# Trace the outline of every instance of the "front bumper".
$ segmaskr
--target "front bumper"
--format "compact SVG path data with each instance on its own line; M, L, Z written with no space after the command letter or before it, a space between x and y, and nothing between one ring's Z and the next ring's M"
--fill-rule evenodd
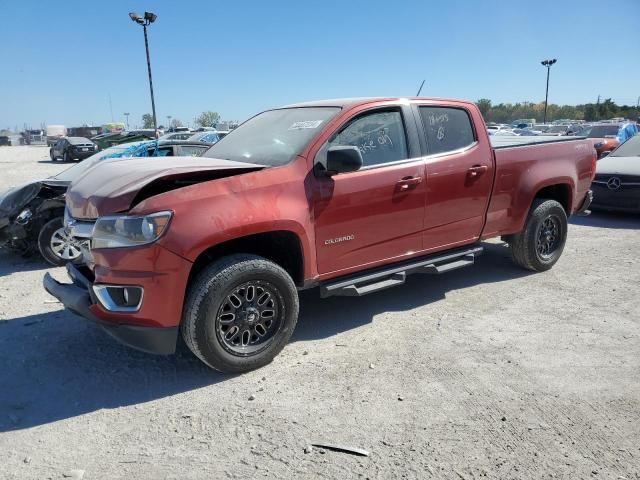
M43 285L45 290L58 299L67 309L80 316L97 324L118 341L130 347L144 352L164 355L173 354L175 350L178 332L178 327L156 327L122 324L103 320L94 314L91 307L97 304L90 279L72 264L67 264L67 271L73 282L69 284L56 281L49 273L44 274Z

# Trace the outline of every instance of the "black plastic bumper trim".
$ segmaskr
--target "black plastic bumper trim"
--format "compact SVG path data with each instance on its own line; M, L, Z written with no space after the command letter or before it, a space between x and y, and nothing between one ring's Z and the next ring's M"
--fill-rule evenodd
M584 216L591 214L587 211L591 204L593 200L593 191L589 190L586 195L584 200L581 206L576 213L576 214Z
M56 298L68 309L74 313L96 324L121 343L132 348L148 353L166 355L175 353L178 331L178 327L146 327L105 322L96 317L89 308L93 303L88 289L78 283L90 282L73 266L68 269L75 283L71 284L61 283L56 280L47 272L43 279L43 285L46 291Z

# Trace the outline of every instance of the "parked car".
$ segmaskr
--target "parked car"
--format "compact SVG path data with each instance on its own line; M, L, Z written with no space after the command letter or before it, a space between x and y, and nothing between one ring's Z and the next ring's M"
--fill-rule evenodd
M189 139L192 135L193 134L187 131L185 132L167 133L158 138L160 139L158 140L185 140Z
M11 138L9 136L3 135L1 136L0 137L0 146L11 146L12 144Z
M97 145L87 138L79 137L63 137L56 141L50 149L50 157L52 161L55 161L61 159L66 162L74 160L82 160L91 156L98 151Z
M115 145L140 141L155 139L154 129L139 129L130 131L110 133L93 137L92 139L98 146L100 150L108 148Z
M57 266L80 257L80 241L69 236L63 227L65 193L71 182L102 161L114 158L145 157L154 157L146 161L153 161L156 157L177 156L200 156L211 146L203 143L181 141L161 142L145 141L111 147L98 153L52 177L18 186L8 191L0 193L0 246L23 255L29 255L38 250L47 262Z
M567 216L586 210L597 157L589 139L562 138L537 144L537 138L502 137L502 145L492 148L480 112L474 103L454 100L389 98L332 100L293 105L257 114L207 151L204 157L180 162L170 159L103 162L75 181L66 198L66 221L73 236L91 241L79 264L66 264L73 283L60 283L47 274L43 286L70 310L99 324L123 343L143 351L166 354L174 352L179 330L194 354L213 369L239 373L266 365L283 349L295 327L298 314L298 290L318 286L322 297L334 295L359 296L404 283L408 273L438 274L473 264L475 257L484 250L479 240L501 236L509 242L515 263L534 272L548 270L558 261L566 242Z
M203 132L198 132L192 135L187 139L190 141L195 141L208 143L213 144L217 143L224 135L216 131L205 131Z
M626 123L603 123L592 125L579 133L580 136L584 136L592 140L594 147L598 153L599 158L601 158L638 133L638 127L632 122Z
M640 213L640 135L635 135L598 162L595 179L591 182L594 195L592 206L593 210L613 210Z

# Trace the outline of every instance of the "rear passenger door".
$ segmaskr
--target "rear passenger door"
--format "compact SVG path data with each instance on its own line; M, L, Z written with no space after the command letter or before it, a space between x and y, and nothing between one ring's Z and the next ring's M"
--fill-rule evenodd
M479 238L484 225L485 215L493 183L493 154L484 134L480 142L469 111L463 107L455 107L431 105L420 105L415 107L423 130L423 147L426 151L426 195L425 224L423 244L425 250L434 251L474 242Z

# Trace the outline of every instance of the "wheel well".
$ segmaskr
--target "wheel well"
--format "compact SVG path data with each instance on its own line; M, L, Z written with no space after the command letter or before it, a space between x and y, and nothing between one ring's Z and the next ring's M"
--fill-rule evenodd
M545 187L538 191L535 196L535 199L547 199L554 200L560 203L568 216L570 213L570 189L569 185L565 184L558 184Z
M189 276L189 284L200 271L214 260L228 255L241 253L258 255L272 261L286 270L297 286L302 286L304 279L304 262L300 240L295 233L288 231L272 231L234 239L214 246L201 253L194 263Z

